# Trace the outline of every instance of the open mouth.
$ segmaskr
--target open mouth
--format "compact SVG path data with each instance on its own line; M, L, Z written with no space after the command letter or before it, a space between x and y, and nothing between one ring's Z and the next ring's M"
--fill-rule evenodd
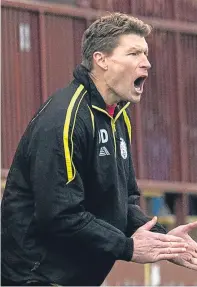
M138 77L134 82L134 87L137 93L142 93L143 92L143 88L145 81L147 77L148 76L140 76L142 77Z

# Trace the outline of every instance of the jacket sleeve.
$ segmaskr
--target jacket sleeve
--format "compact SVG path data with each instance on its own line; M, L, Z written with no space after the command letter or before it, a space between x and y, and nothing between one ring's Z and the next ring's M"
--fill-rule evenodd
M127 236L131 236L136 230L150 220L152 218L150 218L144 214L139 205L140 196L140 192L138 188L136 180L133 165L132 158L130 155L130 171L129 175L130 175L129 179L128 188L128 218L127 222L128 222L126 234ZM152 232L156 232L166 234L166 230L165 229L161 224L157 223L156 224L151 230Z
M120 260L131 261L133 250L133 239L127 237L118 229L101 219L96 217L85 208L85 195L83 178L85 174L88 149L87 131L83 122L78 116L76 122L74 129L69 126L70 136L66 137L63 133L64 128L56 127L47 127L38 130L31 145L30 153L31 179L31 183L35 199L35 215L39 228L43 236L62 240L66 242L74 242L79 245L85 250L98 254L103 257L107 256L114 260Z

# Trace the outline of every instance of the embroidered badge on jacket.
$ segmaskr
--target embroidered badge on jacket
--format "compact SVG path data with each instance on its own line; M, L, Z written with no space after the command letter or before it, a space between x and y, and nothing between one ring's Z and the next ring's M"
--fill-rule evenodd
M120 138L120 149L122 158L125 159L127 158L127 147L125 142L123 138Z

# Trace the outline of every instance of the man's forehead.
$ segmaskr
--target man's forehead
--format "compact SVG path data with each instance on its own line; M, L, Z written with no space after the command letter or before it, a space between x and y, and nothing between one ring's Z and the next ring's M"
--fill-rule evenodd
M142 37L138 35L132 34L128 34L130 35L122 35L119 40L119 45L122 46L123 46L128 49L144 50L148 50L148 45L144 37Z

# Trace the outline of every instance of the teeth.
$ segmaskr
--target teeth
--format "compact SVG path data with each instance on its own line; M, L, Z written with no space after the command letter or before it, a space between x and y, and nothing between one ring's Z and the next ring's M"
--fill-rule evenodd
M141 93L142 91L141 87L136 87L135 85L135 88L136 92Z

